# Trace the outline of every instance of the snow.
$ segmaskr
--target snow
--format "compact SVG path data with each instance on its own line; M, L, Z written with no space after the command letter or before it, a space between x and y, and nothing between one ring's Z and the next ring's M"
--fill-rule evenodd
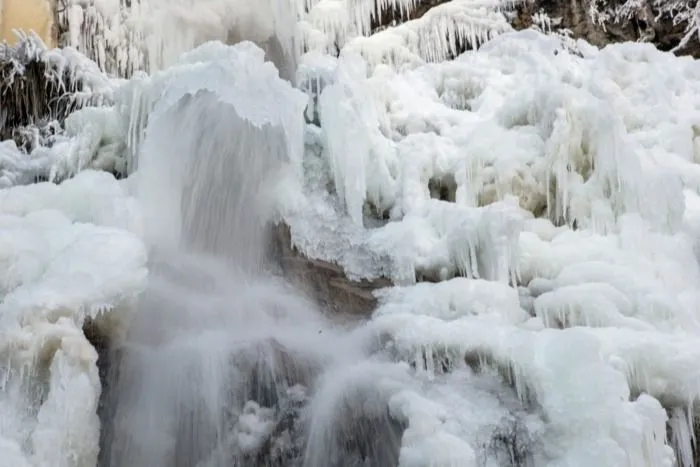
M339 264L351 279L391 278L397 287L377 291L379 307L357 333L379 337L381 351L354 366L335 369L324 375L311 404L310 452L322 457L342 433L343 408L357 404L367 417L388 412L405 427L399 454L401 466L481 465L489 442L502 427L526 433L522 448L538 466L691 466L700 374L698 370L700 214L700 68L696 61L660 52L645 44L615 44L600 50L570 41L533 31L511 32L495 3L454 0L422 17L370 35L375 10L360 0L307 1L308 12L298 24L309 52L299 58L296 82L306 95L281 81L261 49L246 41L233 48L212 41L180 57L180 53L239 24L270 11L246 9L236 18L232 2L208 2L202 15L184 15L185 2L160 11L157 2L142 4L163 14L148 27L174 17L190 21L181 42L154 58L153 70L178 62L169 70L136 76L114 92L114 107L86 108L68 118L64 139L24 160L12 143L1 143L0 240L0 352L9 362L0 397L0 445L8 466L53 465L48 450L73 453L74 465L95 465L98 428L95 409L99 388L94 351L79 330L87 318L116 316L115 330L127 325L129 303L146 281L144 237L154 228L161 239L174 234L180 219L141 219L141 212L175 211L182 194L139 184L160 174L183 179L173 155L202 130L201 125L164 145L164 136L178 128L174 108L203 91L256 127L282 127L289 157L284 177L269 185L279 215L291 228L293 244L305 255ZM250 403L239 419L239 444L253 451L272 427L267 409ZM40 405L21 384L25 368L49 372L31 379L49 391ZM18 186L47 171L64 183ZM482 46L445 62L461 39ZM414 1L381 1L380 9L412 10ZM89 168L126 171L131 176L123 183ZM175 30L157 29L151 45L170 39ZM201 119L215 134L226 133L226 123ZM259 42L283 26L260 24ZM120 14L100 2L93 18ZM74 1L72 22L84 21ZM215 106L206 100L191 112ZM259 34L238 28L243 37ZM338 46L337 58L325 53ZM140 189L138 203L129 193Z

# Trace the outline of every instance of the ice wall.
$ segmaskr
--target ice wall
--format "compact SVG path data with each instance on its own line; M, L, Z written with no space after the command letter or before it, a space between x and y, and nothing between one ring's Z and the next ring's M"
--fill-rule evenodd
M178 1L144 0L129 2L122 0L70 0L68 7L60 13L61 26L68 32L62 42L77 48L96 61L103 70L122 76L130 76L136 69L156 71L176 62L180 54L208 40L218 40L231 44L248 39L261 46L287 79L294 77L295 59L302 52L313 50L335 54L347 44L354 42L353 47L377 61L413 62L427 60L439 60L453 56L467 48L476 47L489 38L511 29L502 12L513 8L518 2L494 0L455 0L433 7L423 16L423 6L414 0L397 0L378 2L362 0L266 0L253 4L239 0ZM404 23L374 35L392 21L388 17Z
M102 70L121 76L131 76L135 70L156 71L175 64L182 54L209 40L217 40L231 44L244 40L251 40L265 49L269 56L288 77L293 76L292 36L296 14L289 0L267 0L253 4L238 0L215 0L207 1L185 0L140 0L136 1L114 0L94 0L87 2L79 0L70 0L60 16L61 25L67 32L64 43L78 49L96 61Z
M691 434L697 421L697 373L690 362L697 354L699 268L697 253L698 172L697 165L698 66L693 60L680 59L643 44L618 44L601 50L531 31L503 34L449 62L377 60L347 45L336 60L314 54L302 57L298 81L308 91L310 105L302 199L287 196L282 204L296 246L307 255L339 263L351 277L371 279L385 274L404 287L379 293L383 303L369 325L386 338L386 348L438 380L468 368L480 375L495 368L516 391L522 403L546 418L537 465L673 465L674 457L682 464L695 455ZM424 446L434 431L426 430L415 437L405 436L402 461L415 463L440 455ZM456 415L445 417L439 426L457 427Z

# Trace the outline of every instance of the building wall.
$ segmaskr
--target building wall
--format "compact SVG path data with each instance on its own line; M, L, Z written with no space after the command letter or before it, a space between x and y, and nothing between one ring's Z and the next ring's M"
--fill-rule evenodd
M52 0L0 0L0 40L14 43L16 38L12 31L16 29L27 31L33 31L41 37L48 46L52 47L56 45L54 29L54 10Z

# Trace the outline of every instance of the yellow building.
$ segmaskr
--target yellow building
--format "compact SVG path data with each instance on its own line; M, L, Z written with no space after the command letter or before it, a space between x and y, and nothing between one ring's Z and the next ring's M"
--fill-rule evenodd
M54 9L52 0L0 0L0 40L14 43L17 37L11 32L15 29L27 31L34 31L38 36L42 38L47 45L51 47L56 45L54 26Z

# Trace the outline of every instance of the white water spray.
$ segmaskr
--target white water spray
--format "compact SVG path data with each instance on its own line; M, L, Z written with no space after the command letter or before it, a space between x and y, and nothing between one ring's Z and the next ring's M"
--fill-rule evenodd
M103 434L102 465L114 467L213 467L235 465L289 465L300 462L309 467L350 466L342 448L327 443L328 431L317 433L306 428L319 423L316 415L305 418L299 412L315 388L316 380L327 369L353 365L367 358L359 336L332 328L313 305L268 274L266 222L271 216L267 199L277 173L301 143L301 125L303 97L280 79L268 80L269 89L252 82L271 77L272 65L263 63L261 51L248 42L231 48L210 44L190 55L189 63L176 71L149 116L145 139L140 147L138 183L151 250L150 284L142 297L126 342L119 350L114 372L108 380L108 425ZM394 441L387 443L366 427L347 451L382 466L396 462L400 431L389 422L386 403L378 411ZM192 81L204 67L230 71L232 80ZM195 58L214 53L220 60L209 66ZM362 411L354 407L346 418L362 421ZM363 388L364 399L375 398L372 387ZM336 388L329 395L341 394L346 388ZM248 86L245 92L236 93L238 86Z

